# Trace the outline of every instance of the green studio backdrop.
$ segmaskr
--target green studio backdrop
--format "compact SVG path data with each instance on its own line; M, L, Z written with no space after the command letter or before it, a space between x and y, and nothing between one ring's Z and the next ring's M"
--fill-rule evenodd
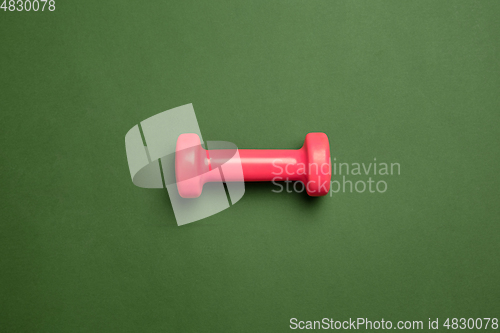
M372 320L422 320L427 327L428 319L500 317L499 213L500 185L498 174L500 137L500 3L496 1L126 1L55 1L55 11L0 11L0 331L9 332L289 332L291 318L306 320L365 318ZM332 157L339 163L400 163L399 175L372 176L387 183L385 193L337 193L313 200L304 193L274 193L274 184L247 184L245 196L229 210L178 228L166 190L139 189L131 183L123 138L131 127L154 114L192 102L204 139L234 142L239 148L299 148L308 132L325 132L330 140ZM367 180L367 175L349 175L351 181Z

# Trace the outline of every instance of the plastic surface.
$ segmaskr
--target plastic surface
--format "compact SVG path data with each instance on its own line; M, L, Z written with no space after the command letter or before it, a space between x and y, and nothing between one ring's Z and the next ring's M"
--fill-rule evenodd
M175 165L178 190L180 195L185 198L197 198L201 193L204 183L212 181L220 181L220 177L215 178L210 170L222 167L222 174L224 182L246 181L244 182L267 181L303 181L307 192L310 196L319 196L326 195L330 188L331 170L330 151L328 138L325 133L311 133L307 134L303 147L297 150L289 149L270 149L206 150L201 147L200 140L196 133L181 134L177 140ZM241 168L243 172L243 180L241 178Z

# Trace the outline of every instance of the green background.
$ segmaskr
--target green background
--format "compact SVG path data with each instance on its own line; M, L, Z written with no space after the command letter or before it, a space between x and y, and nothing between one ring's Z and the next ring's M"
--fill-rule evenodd
M452 317L500 317L500 204L499 159L500 133L500 3L496 1L135 1L56 1L55 12L0 12L0 163L0 331L5 332L288 332L290 317L305 320L364 318L372 320L423 320ZM131 127L156 113L192 102L205 140L232 141L240 147L267 148L299 148L307 132L322 131L329 136L332 155L341 163L400 162L401 176L378 176L389 184L386 193L341 193L313 200L304 193L273 193L271 184L248 184L244 198L229 209L191 225L177 227L166 190L141 189L132 185L125 153L124 136Z

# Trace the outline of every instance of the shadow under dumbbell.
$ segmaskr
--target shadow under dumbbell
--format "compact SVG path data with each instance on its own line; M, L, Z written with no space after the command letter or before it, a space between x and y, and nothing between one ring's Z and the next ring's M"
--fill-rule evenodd
M321 197L313 197L308 195L305 190L302 191L303 187L300 182L292 182L288 183L288 191L287 188L287 184L283 182L278 182L275 184L268 182L245 182L245 194L243 199L262 202L265 201L280 200L284 198L294 204L299 204L305 207L306 209L318 206L322 202Z
M245 193L241 201L259 205L265 202L284 202L288 205L297 205L303 210L315 210L324 200L320 197L313 197L308 195L305 190L301 191L302 187L299 182L292 182L288 183L288 192L285 182L278 182L282 187L269 182L247 182L245 185ZM150 196L151 209L156 215L165 216L165 218L157 222L164 226L176 228L177 224L169 195L167 189L158 189L158 190L144 192ZM298 188L298 191L293 190Z

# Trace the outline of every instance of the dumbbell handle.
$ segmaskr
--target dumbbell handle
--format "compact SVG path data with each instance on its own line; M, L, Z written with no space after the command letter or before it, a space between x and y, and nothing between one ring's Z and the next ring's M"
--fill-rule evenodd
M232 164L241 164L242 169L245 182L257 182L262 181L285 180L285 179L293 181L305 180L305 176L300 174L303 173L303 166L306 162L306 152L302 149L238 149L239 159L231 159L219 158L216 156L224 156L224 150L207 150L207 156L209 157L210 167L225 164L225 167L230 168ZM225 181L242 181L239 177L233 173L229 173L223 177ZM298 164L303 162L303 165Z

